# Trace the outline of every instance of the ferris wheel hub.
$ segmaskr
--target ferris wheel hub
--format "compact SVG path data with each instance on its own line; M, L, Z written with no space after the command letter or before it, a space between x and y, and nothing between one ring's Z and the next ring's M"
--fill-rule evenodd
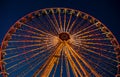
M59 37L62 41L66 41L70 39L70 35L67 33L61 33L60 32Z

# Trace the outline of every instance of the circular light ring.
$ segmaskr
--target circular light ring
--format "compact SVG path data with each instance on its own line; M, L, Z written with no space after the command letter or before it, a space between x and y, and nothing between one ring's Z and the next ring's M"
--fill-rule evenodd
M86 76L84 77L94 76L101 77L99 76L105 77L114 76L118 73L117 71L117 67L116 67L119 62L119 54L120 48L118 43L116 39L110 30L103 24L98 20L90 15L85 13L78 10L71 9L67 8L45 8L47 9L42 9L28 14L17 21L9 30L6 34L3 40L2 45L1 47L2 51L0 51L1 55L2 55L0 60L2 61L1 64L2 68L2 73L3 77L7 76L7 72L8 73L10 77L17 76L24 76L22 77L29 76L57 76L57 75L66 77L70 75L71 76ZM63 33L68 34L69 36L69 40L64 39L64 41L59 39L61 39L60 34L62 34ZM2 62L6 62L6 64L4 63ZM45 73L48 72L47 74Z

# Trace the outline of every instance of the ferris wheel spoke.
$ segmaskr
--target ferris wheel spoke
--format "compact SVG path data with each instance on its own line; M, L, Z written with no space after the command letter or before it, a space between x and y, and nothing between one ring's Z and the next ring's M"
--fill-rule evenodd
M69 64L70 63L70 66L71 66L73 73L75 77L80 77L78 76L78 73L79 73L80 76L83 77L77 66L76 65L71 56L70 56L70 52L71 50L67 50L67 52L65 52L66 56L67 56ZM68 48L68 47L67 47ZM73 54L72 54L73 55ZM77 72L78 72L78 73Z
M107 49L94 46L86 45L85 44L82 46L85 46L89 48L91 48L102 51L107 52L113 54L117 54L115 52L111 52L111 51Z
M65 8L64 19L63 28L62 28L65 33L66 25L66 19L67 21L66 16L66 10ZM59 14L59 17L62 18L60 16L62 15ZM58 19L60 20L62 19Z
M45 50L42 50L41 52L39 52L32 56L37 56L37 55L40 55L41 56L33 60L31 63L29 63L30 66L29 66L29 68L25 69L24 71L23 70L21 74L24 73L24 71L26 71L25 75L22 75L23 76L27 75L27 73L29 73L33 69L35 68L35 66L36 66L44 62L44 61L47 61L47 59L51 56L50 53L52 53L54 51L54 48L56 48L57 47L57 45L55 47L52 47L52 48L49 47L46 51L49 50L49 53L48 53L50 55L46 56L47 54L41 54L41 55L40 54L42 51L45 51ZM43 59L40 59L40 58L43 58ZM41 70L44 70L41 68ZM31 68L29 69L29 68ZM47 52L46 52L47 53ZM31 69L31 70L30 69Z
M61 60L60 69L60 77L64 76L63 75L63 51L61 51L61 55L60 56Z
M86 77L88 77L89 74L87 72L81 64L76 57L74 53L72 53L72 50L71 50L69 45L66 43L65 43L68 49L68 51L66 51L70 53L69 54L68 56L70 56L71 53L71 55L75 60L76 62L73 63L72 59L73 58L69 57L71 60L71 63L74 64L74 67L80 76L80 77L84 77L83 76L81 72L78 68L75 63L77 63L82 71L83 71ZM73 66L73 65L72 64L72 66ZM68 53L67 53L67 54L68 54Z
M75 65L73 61L68 54L66 54L68 58L68 62L69 62L72 69L73 73L75 77L78 77L78 74L77 74ZM72 65L72 63L73 63L73 64Z
M66 65L66 72L67 72L67 77L70 77L70 68L69 67L71 67L69 65L67 56L65 55L65 65ZM64 53L65 54L65 53Z
M47 41L44 43L43 44L41 40L41 43L39 40L39 44L33 44L27 45L29 44L24 44L24 46L21 46L17 47L15 43L16 48L8 48L2 51L9 51L16 50L20 49L33 47L41 46L43 47L38 47L40 48L44 48L46 45L46 47L55 46L50 43L49 44L49 40L47 43ZM28 41L26 40L25 40L26 42ZM22 39L22 41L23 41L23 40ZM57 44L58 44L58 43L57 42ZM44 45L45 46L43 46L43 45ZM14 53L15 55L15 52ZM9 54L10 54L10 53L9 52Z
M82 46L83 49L93 53L97 55L105 58L112 61L119 63L118 61L111 58L100 53L98 53L85 46Z
M44 20L44 22L39 19L38 18L39 22L38 24L38 22L34 20L35 21L30 21L34 23L30 23L30 25L32 25L36 27L37 28L39 28L48 34L53 34L51 32L43 28L44 26L49 27L49 26ZM42 20L43 20L43 19L42 18ZM41 22L43 23L40 23ZM29 26L29 23L28 24ZM43 26L43 27L42 28L42 26Z
M109 40L113 38L102 37L107 35L104 33L98 34L100 33L91 33L93 34L85 35L76 36L77 38L83 40L81 39L85 40L83 39L88 40L90 39L91 41L92 39L99 40Z
M67 24L67 26L65 30L65 32L69 32L68 31L70 24L72 18L72 14L71 14Z
M76 47L80 47L81 46L81 42L76 42L78 43L70 43Z
M17 29L20 31L25 32L36 35L37 37L40 36L45 36L45 34L41 34L37 32L31 31L33 30L29 30Z
M61 58L58 58L55 63L54 73L53 73L52 77L55 77L56 71L58 66L59 60Z
M47 58L43 58L43 61L40 61L38 60L38 62L36 63L36 62L34 62L35 63L33 66L31 66L31 68L30 68L31 70L28 69L29 71L26 71L27 73L25 73L27 75L27 73L28 73L33 70L32 69L34 69L36 65L40 64L41 63L47 60L49 57L44 56ZM39 59L39 58L38 59Z
M44 30L49 34L55 35L56 31L57 30L55 30L50 26L52 25L47 22L48 20L47 21L43 18L38 17L39 22L41 26L46 26L45 29L46 27L50 29L49 30L45 30L44 28Z
M112 75L114 75L112 72L104 67L104 68L95 62L94 62L89 59L88 59L82 55L81 56L87 60L89 62L95 65L97 69L98 68L104 70L108 72ZM101 70L101 72L102 72L102 71Z
M70 26L68 30L69 33L71 33L71 30L75 25L78 19L78 17L75 19L74 20Z
M47 34L49 34L45 32L32 26L25 24L21 22L20 21L21 24L27 27L35 30L41 32L39 33Z
M97 57L99 56L95 57L95 56L90 54L87 52L77 52L82 55L82 56L88 58L85 56L89 56L91 58L91 62L93 58L96 62L97 61L96 63L100 63L101 61L101 57L100 59L101 56ZM111 64L109 62L103 61L101 62L106 64L106 65L110 65L110 66L117 67L115 65L111 63ZM115 69L114 67L113 69Z
M46 18L50 24L54 27L56 32L59 34L60 32L58 24L57 27L54 22L47 13L46 16Z
M31 58L26 57L28 58L24 59L17 64L16 64L12 66L7 69L8 70L14 67L27 61L31 59L32 58L33 58L38 55L40 55L40 54L45 52L50 49L51 49L51 47L45 50L43 50L34 54L31 56L29 57ZM32 52L33 52L33 50L29 51ZM37 47L37 49L38 49L38 48ZM34 49L34 51L35 51L35 50ZM41 55L41 57L42 57L42 56Z
M41 65L34 73L32 77L35 77L44 69L47 64L47 63L49 60L48 59L44 62L45 63ZM51 57L51 56L52 55L48 56Z
M81 28L82 30L82 26L84 28L81 24L86 20L83 19L81 20L77 23L75 28L73 30L71 34L73 34L80 30Z
M53 50L50 48L54 48L52 47L48 47L47 49L43 50L42 50L39 52L35 52L36 50L34 52L34 54L28 58L32 58L36 56L41 54L45 54L45 52L48 53L46 51L50 50L49 49ZM9 64L13 62L21 60L20 59L19 57L16 61L16 59L11 61L8 63L6 64ZM8 60L6 59L8 58L4 59L4 60ZM33 52L33 51L32 50L32 52ZM49 51L49 52L50 52L51 51ZM10 57L10 59L11 59L11 58Z
M18 47L17 46L14 48L9 48L4 50L4 51L13 50L20 49L27 48L35 46L40 46L44 47L41 45L45 45L46 44L42 44L38 43L40 44L35 44L25 45L25 43L23 47L23 45Z
M64 26L65 26L65 22L66 20L64 18L64 24L62 27L62 23L61 14L59 11L58 18L60 24L60 28L61 32L65 31L65 27Z
M30 38L39 39L43 39L45 37L42 37L38 36L40 37L36 36L27 35L17 34L13 34L11 35L19 37Z
M40 55L41 56L37 58L30 62L29 65L30 65L29 68L28 68L21 72L22 77L23 76L27 75L27 73L29 73L32 69L36 68L34 67L42 63L47 60L50 56L51 55L45 56L48 54L43 54L41 55ZM51 53L53 49L52 47L51 51L50 48L46 50L50 50L49 54L50 53ZM35 55L39 55L40 54L38 53ZM42 60L39 58L44 58ZM23 74L25 71L26 73L23 75ZM44 51L44 50L43 49L43 51Z
M26 55L28 53L32 53L34 51L39 49L38 47L37 49L33 49L30 51L19 54L17 54L17 55L6 58L5 60L9 60L13 58L16 58L17 57Z
M46 18L46 22L43 22L47 25L49 26L47 27L51 29L49 30L54 36L56 34L57 36L58 32L57 30L59 29L56 29L56 25L55 27L51 27L55 24L52 24L50 20L49 21L48 17L44 17ZM46 23L47 22L49 23Z
M75 55L71 50L70 52L72 56L73 56L76 61L76 62L79 66L83 73L84 73L85 77L89 77L89 74L83 66L79 61ZM81 73L79 72L81 71L78 71L81 76L82 77L83 77Z
M39 39L42 40L40 39L44 40L49 39L50 36L51 38L51 35L41 35L41 34L38 36L29 35L21 34L11 34L14 36L25 38L29 38L33 39L31 38L35 39Z
M47 65L42 75L41 76L41 77L46 76L46 77L49 76L50 73L52 69L55 64L54 64L57 60L57 58L56 57L52 57L52 58L49 64L48 63L48 67ZM54 55L57 56L59 56L62 50L63 46L64 45L60 45L56 50ZM48 74L45 73L48 72Z
M73 35L79 37L82 36L86 36L90 34L88 33L94 33L96 31L100 30L100 28L96 28L98 29L95 29L83 32L83 33L75 35Z
M56 27L52 20L53 19L49 20L48 18L46 18L49 23L52 27L53 24L54 26L52 30L57 34L59 34L59 29L56 29Z
M36 63L36 65L37 65L41 63L49 57L44 57L44 56L46 56L46 55L43 55L39 57L28 63L27 61L27 64L24 64L22 65L22 63L24 63L24 61L23 62L19 62L19 65L21 65L21 66L19 66L19 69L26 66L26 65L29 64L30 66L35 66L33 64ZM10 73L11 73L15 71L18 69L18 67L14 67L13 70ZM29 71L32 71L29 68L27 72ZM40 57L43 58L42 61L41 61ZM44 58L43 57L44 57ZM30 60L30 59L29 60ZM28 61L28 60L27 60ZM17 64L18 65L18 64ZM35 68L35 67L34 68ZM15 69L16 68L16 69Z
M24 53L20 53L20 54L9 57L4 60L7 60L13 58L24 55L30 53L34 51L43 49L45 47L39 47L41 48L36 48L28 51Z
M60 28L57 20L54 12L52 8L51 10L53 13L52 12L53 20L55 23L54 23L57 27L59 30L60 33L61 31L61 29Z
M87 27L86 27L83 29L73 34L74 35L80 34L82 32L96 25L98 22L97 22L93 24Z
M82 36L78 36L78 38L84 39L89 38L89 39L93 37L96 38L94 37L100 38L104 36L106 34L104 33L100 34L96 33L95 35L94 33L92 34ZM109 39L109 38L108 37L108 39Z
M105 46L112 47L112 45L106 43L94 42L87 42L83 41L82 44L92 45Z
M88 60L93 63L94 65L94 63L101 68L102 67L98 64L101 63L101 62L101 58L97 56L97 57L94 56L89 54L88 52L83 52L78 54L81 54L81 56L87 59L88 57L85 56L89 56L91 59ZM106 65L114 67L115 68L112 68L114 71L116 66L115 65L111 63L111 65L109 62L103 61L102 62L103 63L107 64ZM96 60L98 62L92 62L92 59Z
M39 36L44 36L48 35L51 36L55 36L52 34L49 33L51 32L46 32L46 34L42 33L40 33L30 30L18 29L16 30L18 30L32 34Z
M87 66L96 77L101 77L101 75L97 73L93 67L91 66L90 65L85 59L78 55L78 53L76 53L76 52L71 46L66 43L66 44L71 52L73 52L76 56L77 57Z
M60 44L59 44L55 51L53 52L55 53L52 53L49 59L45 62L44 66L39 68L33 75L33 77L35 77L39 74L42 69L43 71L41 75L41 77L45 76L49 76L50 73L53 68L53 67L55 64L54 63L56 62L57 58L54 56L59 56L64 45L62 43ZM44 71L43 69L44 67ZM46 65L47 65L47 66L46 67ZM46 74L46 72L47 72L47 73Z
M34 42L39 43L43 41L40 40L12 40L8 42L13 43L20 43L18 42L22 43L26 43L29 42L36 43Z
M100 42L105 41L111 41L109 40L113 38L87 38L83 39L85 38L80 38L81 41L100 41L98 42L102 41Z

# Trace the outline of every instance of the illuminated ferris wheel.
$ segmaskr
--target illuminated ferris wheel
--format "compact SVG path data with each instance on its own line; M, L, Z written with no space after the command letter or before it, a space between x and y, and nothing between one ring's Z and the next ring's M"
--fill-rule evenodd
M2 44L0 50L0 77L112 77L117 76L115 77L120 77L120 47L116 39L110 30L103 24L100 21L93 17L83 12L77 10L66 8L45 8L47 9L42 9L28 14L20 19L13 25L12 26L6 34L2 42Z

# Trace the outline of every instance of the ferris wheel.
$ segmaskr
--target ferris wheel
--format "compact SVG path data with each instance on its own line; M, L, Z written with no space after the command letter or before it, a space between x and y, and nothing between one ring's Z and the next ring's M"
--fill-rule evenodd
M112 77L117 76L115 77L120 77L120 48L119 44L114 36L110 30L103 24L98 20L90 15L80 11L68 8L45 8L28 14L20 19L12 25L8 32L6 34L2 42L0 50L0 77Z

